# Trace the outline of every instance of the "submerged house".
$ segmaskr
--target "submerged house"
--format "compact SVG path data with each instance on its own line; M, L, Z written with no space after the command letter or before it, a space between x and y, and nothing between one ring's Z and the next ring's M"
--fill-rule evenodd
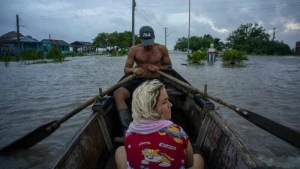
M13 31L12 31L0 36L0 55L3 54L16 55L14 54L18 53L18 47L17 32ZM19 52L20 52L25 49L33 49L37 51L41 49L41 45L39 41L35 39L30 36L25 36L20 33L19 32L20 42L20 47Z
M74 52L79 53L77 52L87 53L95 51L95 49L92 43L90 42L78 41L76 41L70 44L70 45L73 49Z
M62 40L47 39L43 39L41 42L42 48L42 50L45 56L51 48L54 47L55 47L59 48L62 53L66 53L70 52L70 47L68 43Z

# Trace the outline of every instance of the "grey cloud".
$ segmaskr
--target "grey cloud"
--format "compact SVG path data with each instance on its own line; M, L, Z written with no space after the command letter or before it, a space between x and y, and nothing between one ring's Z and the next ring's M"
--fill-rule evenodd
M39 40L48 38L49 33L55 38L64 40L70 42L77 40L91 41L99 32L107 32L131 30L131 1L117 0L89 0L83 3L81 0L55 0L51 1L43 0L31 0L29 1L15 0L9 1L0 1L0 35L15 30L15 15L19 13L21 24L26 26L21 28L21 32L25 34L30 34ZM229 33L238 28L241 24L245 24L249 22L261 22L266 30L271 30L276 26L276 40L281 40L293 47L296 41L300 40L298 30L292 30L286 31L286 24L300 24L300 14L297 9L299 8L300 2L295 1L267 0L240 0L242 1L229 0L225 3L216 1L199 1L191 0L191 35L202 36L208 33L215 37L225 40ZM173 49L177 39L181 37L187 37L188 33L188 1L174 0L170 1L154 0L150 1L142 0L137 0L135 31L136 34L142 25L151 25L155 30L157 42L164 44L164 28L168 27L168 48ZM208 22L194 22L200 18L207 18ZM230 31L226 34L217 31L221 29ZM179 16L170 20L170 16ZM179 13L186 13L183 15L175 15Z

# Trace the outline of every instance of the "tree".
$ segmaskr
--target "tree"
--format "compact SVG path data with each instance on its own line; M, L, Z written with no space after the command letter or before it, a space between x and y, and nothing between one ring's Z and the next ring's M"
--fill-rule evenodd
M211 43L214 43L214 39L210 36L212 35L205 35L202 37L194 36L190 37L190 48L193 52L199 50L205 50L209 48ZM184 37L178 39L174 47L175 50L186 51L188 46L188 39Z
M188 42L187 38L183 37L182 38L178 38L178 39L174 47L174 50L187 51Z
M108 42L109 34L107 33L102 32L104 33L99 33L95 39L94 38L93 45L97 48L105 48L105 50L108 46Z
M118 38L118 40L117 47L118 45L120 49L128 49L130 47L131 43L131 38L132 40L131 33L130 31L125 31L120 33L119 32Z
M270 34L266 33L264 28L256 23L252 24L253 23L246 23L248 24L243 24L236 30L231 33L227 39L229 42L225 45L232 48L236 50L243 51L249 54L269 54L271 55L281 53L281 55L285 55L290 53L290 51L289 46L285 44L282 42L278 42L274 41L275 35L275 33L273 34L272 41L270 39ZM284 52L280 51L282 52L277 51L280 47Z
M108 39L108 41L109 47L114 49L118 48L118 39L119 41L118 36L118 32L116 31L114 32L109 34Z

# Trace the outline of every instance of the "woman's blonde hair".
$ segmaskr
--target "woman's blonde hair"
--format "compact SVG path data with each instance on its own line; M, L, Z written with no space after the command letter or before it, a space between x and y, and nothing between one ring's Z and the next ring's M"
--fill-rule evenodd
M161 119L161 115L157 113L153 113L153 110L157 103L160 95L160 91L165 88L164 84L158 80L150 80L143 83L138 87L135 90L132 97L132 115L133 119L137 121L146 120L157 120Z

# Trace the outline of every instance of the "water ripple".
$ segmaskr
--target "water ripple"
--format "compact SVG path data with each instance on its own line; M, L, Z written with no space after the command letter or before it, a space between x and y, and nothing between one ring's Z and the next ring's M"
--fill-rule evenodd
M37 64L29 65L13 62L7 68L0 64L0 94L0 147L5 145L43 124L62 117L97 94L100 87L104 90L114 84L121 78L126 57L87 56L89 57L80 57L68 58L68 62L52 64ZM208 93L225 101L253 111L295 129L300 131L299 103L300 99L300 57L266 57L250 56L244 67L225 67L218 61L211 65L204 64L200 65L181 65L186 62L186 54L179 52L170 52L174 68L194 86L203 91L204 84L208 84ZM0 157L0 168L19 168L46 168L51 162L60 149L66 145L85 122L86 118L91 114L91 108L89 107L61 125L59 129L50 136L29 150L13 156ZM262 151L262 146L275 148L267 148L271 152L279 152L272 143L275 137L262 131L224 106L220 106L219 111L245 144L249 147L251 152L259 155L267 153ZM282 146L292 154L300 153L287 146ZM258 157L267 162L264 155ZM287 161L292 165L294 161ZM264 141L268 139L268 144Z

